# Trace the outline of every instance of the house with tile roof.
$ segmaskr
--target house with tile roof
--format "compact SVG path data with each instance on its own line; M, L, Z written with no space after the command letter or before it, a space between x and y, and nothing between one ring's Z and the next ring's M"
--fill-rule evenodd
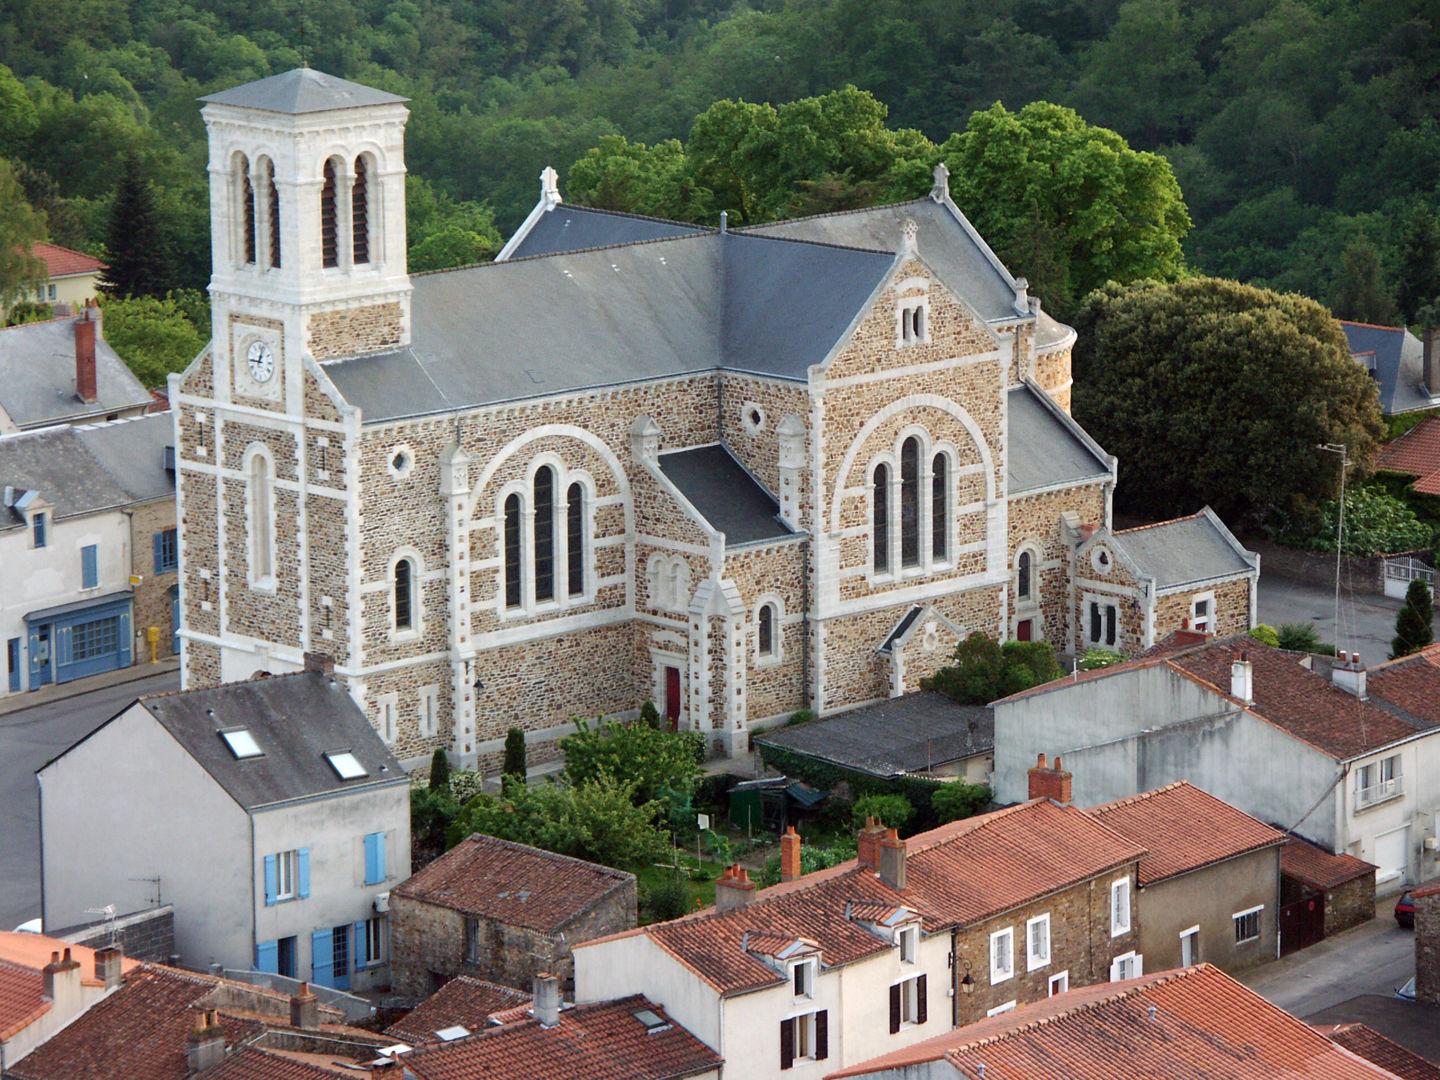
M1145 961L1138 949L1137 872L1144 849L1082 811L1039 798L1014 807L952 823L903 840L872 822L860 835L859 858L760 890L735 868L718 883L716 908L575 946L576 1001L593 1001L618 993L644 993L725 1058L727 1071L747 1077L817 1077L963 1024L1074 988L1140 974Z
M38 304L47 304L62 310L79 308L95 298L100 291L103 274L109 268L103 261L82 252L44 241L37 241L32 245L30 254L45 264L48 280L29 299Z
M1373 919L1375 915L1376 866L1347 853L1336 854L1294 835L1289 835L1281 850L1281 904L1286 906L1312 900L1321 906L1320 936L1327 937Z
M568 205L547 168L536 207L493 264L410 276L405 263L404 99L305 68L208 95L213 257L211 344L169 388L179 418L184 686L202 686L300 666L305 651L323 651L406 766L424 767L439 747L464 767L498 768L508 728L524 730L533 762L555 757L576 716L629 714L651 700L672 726L701 732L717 752L745 754L750 735L807 707L820 715L914 691L967 633L1074 642L1072 558L1080 524L1108 527L1117 464L1069 415L1073 330L1049 318L953 203L942 167L928 195L901 203L732 231Z
M0 1075L9 1075L8 1068L116 989L123 974L137 966L111 947L94 950L37 934L0 932Z
M496 1015L528 1008L532 999L529 992L463 975L458 975L449 979L435 992L386 1029L386 1034L413 1045L433 1041L445 1041L481 1030L500 1022Z
M1440 1067L1376 1031L1364 1023L1348 1023L1332 1025L1312 1025L1315 1029L1339 1045L1378 1066L1402 1080L1440 1080Z
M59 425L0 437L0 564L6 568L7 583L0 604L0 642L5 649L0 679L0 698L174 654L178 560L175 508L174 430L168 413L82 425Z
M1408 431L1381 446L1375 460L1376 471L1391 472L1414 477L1413 489L1423 494L1440 495L1440 417L1428 416Z
M174 946L185 964L267 973L341 990L360 991L388 984L387 894L410 870L409 780L342 684L318 661L309 671L224 686L141 697L38 770L43 921L49 927L83 922L87 909L138 910L161 898L174 906Z
M476 832L390 891L391 978L394 992L420 1001L460 973L514 987L527 987L540 972L552 973L568 986L572 971L571 948L580 942L635 927L637 919L637 882L631 873Z
M1201 1080L1221 1076L1239 1080L1288 1080L1300 1076L1326 1077L1330 1080L1395 1080L1396 1074L1299 1021L1207 963L1195 967L1145 976L1114 985L1092 987L1015 1010L856 1066L827 1074L827 1078L863 1077L867 1080L1070 1080L1148 1080L1159 1075L1174 1080Z
M1184 779L1255 818L1300 835L1332 853L1345 853L1375 864L1381 892L1435 876L1440 867L1425 840L1435 835L1434 812L1440 797L1440 646L1366 670L1356 655L1337 658L1334 663L1266 646L1247 635L1220 638L1182 630L1141 656L1110 667L1081 673L996 701L996 798L1008 802L1028 795L1028 771L1040 753L1060 755L1073 775L1074 798L1081 806L1109 802Z
M1086 812L1148 851L1138 866L1139 947L1152 971L1188 966L1204 961L1231 972L1274 958L1279 951L1280 853L1287 836L1183 780L1164 787L1090 808Z

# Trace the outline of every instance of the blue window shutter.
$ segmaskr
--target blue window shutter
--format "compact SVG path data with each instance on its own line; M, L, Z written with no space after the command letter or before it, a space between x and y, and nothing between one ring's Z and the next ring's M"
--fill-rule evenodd
M264 857L265 906L273 906L277 903L278 883L278 873L276 856L272 854Z
M162 545L162 533L158 532L152 534L153 560L153 572L159 575L162 571L163 560Z
M88 545L81 548L82 562L82 588L93 588L98 585L97 545Z
M257 943L255 951L256 955L255 968L258 971L278 974L278 942L272 941L261 943Z
M367 926L364 921L354 923L354 945L355 967L358 970L371 962L372 958L368 956L368 941Z
M310 860L308 848L300 848L297 854L297 894L299 898L307 898L310 894Z
M321 985L328 986L333 985L334 979L333 965L334 961L332 929L328 928L312 932L312 967L313 981Z
M365 835L365 885L371 885L378 884L384 880L385 858L383 833L373 833Z
M375 880L376 884L384 882L387 877L386 838L384 831L375 834L377 851L376 860L376 875Z

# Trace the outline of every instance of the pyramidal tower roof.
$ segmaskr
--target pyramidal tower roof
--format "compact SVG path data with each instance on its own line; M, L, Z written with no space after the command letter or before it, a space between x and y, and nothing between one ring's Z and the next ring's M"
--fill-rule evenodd
M292 115L394 103L404 103L409 99L327 74L307 67L302 67L202 97L199 101L221 105L254 109Z

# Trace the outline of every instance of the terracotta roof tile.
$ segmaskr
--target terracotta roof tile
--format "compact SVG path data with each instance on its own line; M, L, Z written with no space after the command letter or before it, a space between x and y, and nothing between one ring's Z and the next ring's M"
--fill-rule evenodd
M205 1080L334 1080L337 1071L293 1057L251 1047L231 1051L221 1063L212 1067L204 1072ZM358 1076L367 1075L363 1073L351 1073Z
M1146 851L1082 811L1041 799L957 822L907 839L906 889L893 890L855 860L762 891L749 906L720 914L712 910L639 929L721 993L741 992L784 981L784 976L744 945L747 935L764 934L816 941L826 967L849 963L893 947L865 928L854 912L868 913L903 905L919 913L927 933L976 922L1141 858Z
M437 1032L461 1024L472 1032L480 1031L488 1025L493 1014L525 1006L531 1001L531 995L520 990L465 976L459 976L450 980L403 1018L386 1029L386 1034L414 1043L434 1041Z
M101 983L93 978L94 968L94 949L41 934L8 931L0 933L0 959L39 972L50 960L52 952L70 950L72 958L81 965L82 981L97 987ZM127 973L141 966L141 962L127 957L122 959L122 972Z
M1375 461L1375 469L1423 477L1429 476L1440 470L1440 417L1429 416L1412 429L1381 447Z
M1426 647L1419 653L1394 660L1370 669L1367 674L1367 691L1371 697L1381 699L1407 713L1421 723L1434 723L1440 719L1440 643Z
M1391 1080L1388 1073L1331 1041L1209 965L1201 966L1077 990L1038 1002L830 1075L834 1077L858 1076L926 1061L947 1061L959 1076L976 1077L983 1068L987 1080L1197 1080L1303 1080Z
M1440 1080L1440 1067L1389 1039L1361 1022L1317 1029L1336 1043L1404 1080Z
M109 268L102 261L86 254L46 242L37 242L32 245L31 253L46 263L49 277L54 278L100 271Z
M645 998L637 995L617 1000L576 1006L562 1011L557 1027L547 1029L531 1018L446 1043L430 1043L402 1056L406 1070L420 1080L563 1080L669 1080L716 1069L724 1060ZM664 1023L652 1031L636 1014L647 1009Z
M1148 853L1139 863L1140 884L1150 885L1220 861L1285 842L1286 835L1183 780L1152 791L1091 808L1086 811L1117 832L1144 847Z
M25 1028L50 1009L50 1003L43 998L43 978L41 972L0 960L0 1041L6 1040Z
M546 931L556 930L615 890L635 884L634 874L476 833L472 835L394 889L395 894L515 925Z
M1325 890L1375 872L1376 866L1348 854L1333 854L1298 837L1289 836L1281 850L1281 873L1311 887Z

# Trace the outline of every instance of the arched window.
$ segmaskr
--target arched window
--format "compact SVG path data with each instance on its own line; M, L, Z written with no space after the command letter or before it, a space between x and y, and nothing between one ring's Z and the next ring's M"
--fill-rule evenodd
M1033 571L1032 556L1029 551L1022 551L1019 555L1017 561L1017 586L1016 591L1017 599L1021 601L1028 601L1032 599L1032 575Z
M948 457L943 453L939 453L934 456L932 463L931 524L932 559L937 562L946 560L948 552Z
M773 657L775 653L775 633L776 611L774 604L767 603L760 607L757 620L757 651L760 657L765 658Z
M919 482L920 446L918 438L911 436L905 440L901 447L900 460L900 499L901 561L902 567L917 566L920 561L919 535L920 531Z
M409 630L414 628L413 578L414 564L409 558L402 558L395 563L393 578L393 590L394 622L396 630Z
M889 505L890 469L886 464L880 464L874 469L872 489L872 510L873 560L874 570L879 573L887 573L890 567L889 548Z
M355 264L369 263L368 186L368 171L366 159L363 155L355 159L352 192L352 259Z
M568 488L566 497L567 507L567 591L569 596L579 596L585 592L584 570L585 564L585 524L584 487L578 483L572 483Z
M337 223L336 210L336 177L333 159L327 159L324 164L323 173L323 183L320 199L322 262L323 267L330 268L338 265Z
M281 259L281 234L280 203L276 184L273 162L267 162L266 179L267 189L266 193L269 228L269 264L271 268L280 268L282 264Z
M542 466L535 474L533 486L533 525L535 601L553 600L555 596L554 523L554 506L555 472L550 466Z
M505 577L505 603L508 608L519 608L522 603L522 546L521 501L518 494L511 494L504 502L504 555Z
M243 260L246 265L254 265L256 261L256 231L255 194L248 160L242 155L239 159L241 211L243 235L242 241L243 251Z
M263 454L257 453L251 459L249 482L250 567L252 584L266 582L273 578L273 540L272 481L268 459Z

